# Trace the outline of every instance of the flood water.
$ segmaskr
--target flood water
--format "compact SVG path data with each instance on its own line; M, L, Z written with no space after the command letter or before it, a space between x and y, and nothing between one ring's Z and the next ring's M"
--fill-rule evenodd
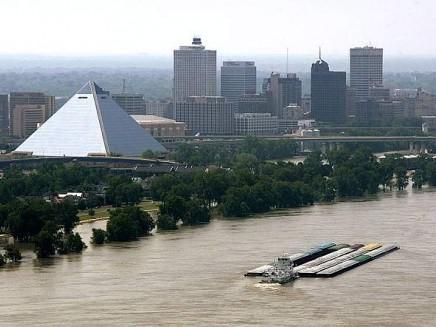
M436 190L408 191L386 193L370 199L309 207L267 214L241 220L214 220L209 225L195 228L184 228L176 232L162 233L130 243L118 245L90 246L83 254L36 261L31 252L25 252L23 262L17 266L0 269L0 326L260 326L436 326ZM301 279L285 286L260 286L257 279L242 277L246 270L269 262L284 251L292 253L326 241L350 243L395 242L401 246L400 250L331 279ZM78 231L89 241L91 227L104 226L104 221L79 226Z

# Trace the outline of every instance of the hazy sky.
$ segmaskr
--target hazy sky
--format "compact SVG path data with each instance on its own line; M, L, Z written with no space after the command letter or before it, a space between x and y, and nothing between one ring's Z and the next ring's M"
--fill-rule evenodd
M172 50L182 44L189 44L193 35L200 35L208 48L218 50L220 54L273 54L284 53L287 46L291 55L317 54L318 45L322 45L325 55L347 55L349 47L370 44L383 47L387 55L417 55L436 56L436 0L213 0L0 0L0 21L1 41L0 54L24 53L74 55L102 55L146 53L170 55Z

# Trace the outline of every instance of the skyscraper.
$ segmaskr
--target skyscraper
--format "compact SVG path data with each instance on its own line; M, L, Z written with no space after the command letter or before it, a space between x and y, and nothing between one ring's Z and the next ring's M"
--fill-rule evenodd
M216 50L206 50L202 43L201 38L194 37L191 46L180 46L179 50L174 50L174 99L175 103L179 102L183 102L190 96L216 96Z
M294 104L301 105L302 89L302 83L300 79L294 73L290 73L285 77L281 77L279 73L272 73L270 77L264 82L263 87L263 92L271 97L272 105L272 115L280 117L278 118L283 118L283 110L290 104Z
M256 94L256 67L254 61L224 61L221 70L221 95L226 98L230 102L237 103L242 96L248 94Z
M9 125L10 123L9 131L12 136L21 137L27 136L35 130L38 124L44 123L55 111L55 96L47 96L43 93L35 92L12 92L9 96L9 105L10 117Z
M370 97L370 89L373 87L379 87L383 85L383 49L366 46L364 47L350 48L350 85L355 91L356 97L359 99L364 99Z
M346 86L346 72L340 72L330 71L328 63L322 60L320 55L319 60L312 64L311 73L311 116L318 121L334 123L341 123L345 120Z
M9 109L8 96L9 95L5 94L4 95L0 95L0 135L8 135L9 125Z

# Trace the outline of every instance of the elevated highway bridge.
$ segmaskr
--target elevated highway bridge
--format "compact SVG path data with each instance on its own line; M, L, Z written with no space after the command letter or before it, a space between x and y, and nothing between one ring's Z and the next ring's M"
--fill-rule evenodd
M109 168L119 172L126 171L134 171L154 174L158 174L172 172L190 172L199 169L199 168L194 167L167 160L134 158L118 157L93 157L27 157L19 159L10 159L0 160L0 170L1 170L11 167L16 167L24 169L31 169L48 163L69 164L74 164L89 167Z
M263 136L257 136L257 138L268 140L291 140L303 146L306 144L316 144L323 150L331 149L346 143L372 143L403 142L409 144L409 150L412 152L422 152L432 146L433 144L436 145L436 136L328 136L306 137L287 135L267 135ZM163 145L169 149L173 148L182 143L194 144L205 144L209 143L214 144L236 144L241 142L248 137L246 136L187 136L174 138L170 137L163 137L157 138Z

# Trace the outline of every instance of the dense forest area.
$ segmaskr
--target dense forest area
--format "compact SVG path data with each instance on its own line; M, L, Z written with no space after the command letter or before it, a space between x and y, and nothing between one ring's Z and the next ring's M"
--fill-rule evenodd
M90 69L86 70L64 70L60 69L55 71L0 72L0 93L8 93L12 91L28 91L41 92L59 97L70 97L88 81L91 80L95 81L100 87L113 93L122 93L123 79L126 79L126 92L144 94L145 100L150 101L165 99L171 97L172 79L172 71L169 69L117 69L110 68L106 69Z

